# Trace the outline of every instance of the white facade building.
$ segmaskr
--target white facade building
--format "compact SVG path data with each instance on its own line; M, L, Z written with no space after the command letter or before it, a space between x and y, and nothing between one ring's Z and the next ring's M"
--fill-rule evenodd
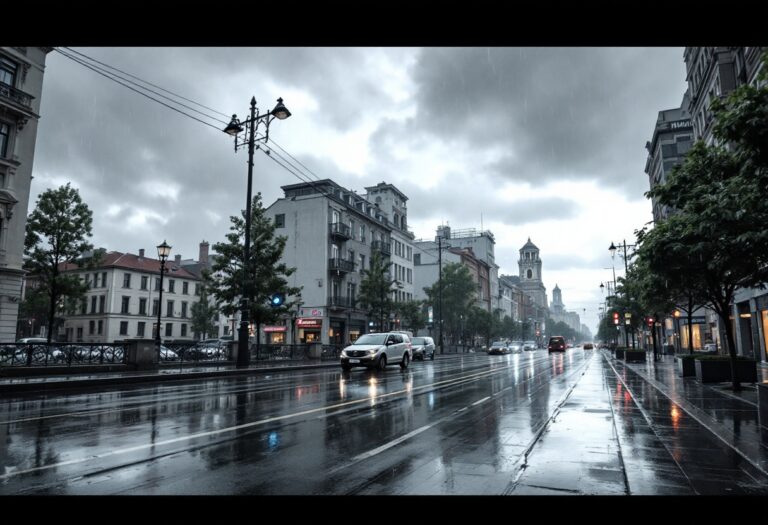
M88 286L88 291L84 299L77 309L66 313L64 325L59 328L58 339L73 342L111 342L135 338L153 339L159 304L160 260L145 257L142 248L137 255L118 252L107 252L101 264L92 269L82 269L73 264L62 266L62 273L78 275ZM191 308L198 300L200 280L180 266L180 255L174 260L166 261L163 282L161 336L162 340L193 341L193 334L191 328Z

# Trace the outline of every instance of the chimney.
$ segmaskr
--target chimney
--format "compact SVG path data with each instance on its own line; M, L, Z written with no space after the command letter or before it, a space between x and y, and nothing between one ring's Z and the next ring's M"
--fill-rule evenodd
M177 266L180 265L181 260L181 256L182 255L179 254L175 255L175 263Z
M199 258L198 262L203 265L207 267L208 265L209 243L204 241L199 244Z
M139 252L139 259L143 259L144 257L145 251L144 249L140 249Z

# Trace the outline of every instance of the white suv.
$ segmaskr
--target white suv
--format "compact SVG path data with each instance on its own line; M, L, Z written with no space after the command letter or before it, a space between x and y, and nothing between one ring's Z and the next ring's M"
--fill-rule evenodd
M412 350L409 336L401 332L384 332L366 334L360 337L351 345L343 349L341 353L341 369L348 370L355 366L360 367L377 368L383 371L388 364L398 363L402 369L406 369L412 358Z

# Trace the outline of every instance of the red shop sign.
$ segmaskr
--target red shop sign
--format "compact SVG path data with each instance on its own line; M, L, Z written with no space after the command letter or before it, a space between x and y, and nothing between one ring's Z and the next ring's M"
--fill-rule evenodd
M297 327L304 328L318 328L318 329L322 328L322 319L316 319L310 318L306 319L300 318L296 320Z

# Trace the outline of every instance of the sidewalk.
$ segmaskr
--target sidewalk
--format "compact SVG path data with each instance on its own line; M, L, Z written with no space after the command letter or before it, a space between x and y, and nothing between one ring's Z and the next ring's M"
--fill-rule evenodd
M758 416L757 388L754 384L742 383L743 391L735 393L729 390L730 383L703 384L690 377L683 378L678 375L674 356L668 355L659 356L659 361L653 362L652 353L648 353L648 362L626 364L623 360L617 360L607 353L606 357L619 374L632 374L644 380L648 385L668 398L725 444L759 471L768 477L768 430L760 427ZM768 369L758 366L758 381L768 382Z

